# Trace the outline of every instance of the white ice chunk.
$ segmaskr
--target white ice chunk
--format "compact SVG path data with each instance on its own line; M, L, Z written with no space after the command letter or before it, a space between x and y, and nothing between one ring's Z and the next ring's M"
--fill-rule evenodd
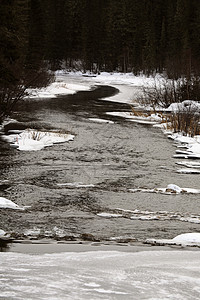
M182 191L182 189L178 186L174 184L169 184L166 189L166 192L168 190L175 191L177 193L181 193Z
M183 174L200 174L200 170L189 168L181 168L183 169L178 169L177 172Z
M187 233L179 235L172 239L172 241L174 241L178 243L191 243L200 244L200 233Z
M118 214L110 213L102 212L104 213L99 213L96 215L101 217L108 218L116 218L123 217L123 215L122 214Z
M96 186L92 184L84 184L81 182L75 182L73 183L58 183L57 185L62 187L63 186L73 187L78 188L89 188L93 187L92 188Z
M0 197L0 208L4 208L17 209L24 209L20 207L16 204L10 200L7 199L3 197Z
M2 237L6 235L6 232L5 231L0 229L0 237Z
M99 123L103 123L114 124L114 122L110 120L95 118L89 118L89 120L95 122Z

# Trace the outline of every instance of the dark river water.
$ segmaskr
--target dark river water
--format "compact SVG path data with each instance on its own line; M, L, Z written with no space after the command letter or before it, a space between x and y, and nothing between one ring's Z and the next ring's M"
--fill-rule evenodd
M0 142L1 187L0 196L5 197L22 206L31 206L24 211L1 209L0 229L10 232L15 239L39 238L52 238L57 240L126 241L137 241L142 242L149 238L172 238L181 233L200 231L200 225L186 221L194 215L200 215L200 200L198 195L186 194L172 195L138 192L133 193L128 189L164 187L171 183L175 184L181 187L199 188L199 175L177 174L177 160L173 158L176 149L171 141L158 129L151 126L133 123L118 117L110 117L104 112L113 111L126 111L131 109L129 105L100 100L102 98L111 96L118 92L115 88L107 86L99 86L90 91L79 92L73 95L61 96L57 98L26 101L13 116L20 122L9 124L6 128L6 132L11 129L31 128L68 130L75 135L74 141L68 143L58 144L40 151L25 152L16 150L4 141ZM88 118L102 118L112 120L114 124L93 122ZM63 185L67 183L72 185Z

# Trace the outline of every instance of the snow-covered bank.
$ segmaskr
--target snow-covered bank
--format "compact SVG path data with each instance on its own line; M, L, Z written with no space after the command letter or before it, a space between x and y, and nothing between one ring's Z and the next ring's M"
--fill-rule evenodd
M4 135L2 137L5 141L10 142L12 146L17 148L18 150L25 151L37 151L42 149L46 147L52 146L53 144L62 143L66 142L71 141L74 139L74 135L67 133L54 132L40 131L32 129L27 129L22 132L22 133L18 134Z
M64 71L66 70L56 71L56 76L57 80L71 83L74 81L80 84L81 83L84 85L89 85L91 89L94 85L107 85L112 86L119 89L119 93L111 97L107 98L102 98L102 100L124 103L132 104L137 101L137 97L138 93L141 93L143 86L148 86L150 87L154 85L155 80L159 79L162 75L158 74L154 77L150 76L150 77L145 76L142 74L137 76L132 73L119 73L115 72L111 73L106 72L102 72L99 74L93 74L78 72L70 72L68 73Z
M27 91L29 95L28 94L27 98L54 98L60 95L64 95L73 94L79 91L86 91L91 89L91 86L89 86L81 84L71 84L64 81L61 81L57 78L55 82L44 88L38 89L31 89Z
M133 300L144 299L173 299L196 300L200 298L200 261L199 252L195 251L151 251L131 253L129 252L105 251L93 251L95 252L75 253L66 253L38 255L32 255L13 253L0 253L0 283L1 297L4 299L31 299L72 299L76 300L105 299Z
M153 114L147 115L143 114L139 115L134 115L134 113L130 112L107 112L106 114L108 115L125 118L126 120L131 121L138 123L150 125L160 124L162 121L162 119L160 115L158 114Z
M111 97L107 98L103 98L102 100L117 102L122 103L126 103L131 104L136 103L138 106L137 100L138 94L142 93L142 88L145 86L149 86L149 87L153 86L156 79L160 77L159 73L155 78L151 76L149 77L145 76L142 74L138 76L136 76L132 73L111 73L103 72L100 74L96 75L96 77L93 77L92 80L94 83L99 84L109 85L119 89L119 93Z
M189 112L187 111L191 112L193 111L196 112L200 112L200 103L196 102L198 101L186 100L182 101L184 102L178 103L173 103L166 109L164 110L166 111L173 112L177 113L175 112Z
M182 133L171 133L167 136L175 142L178 148L176 151L177 154L173 157L181 157L188 159L186 158L200 159L200 136L198 135L197 135L193 137L184 136Z

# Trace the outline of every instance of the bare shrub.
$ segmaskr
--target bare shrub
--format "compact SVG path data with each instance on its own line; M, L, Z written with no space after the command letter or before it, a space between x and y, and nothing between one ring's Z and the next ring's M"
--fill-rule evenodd
M11 87L12 86L6 87L1 87L0 92L0 123L6 117L10 115L14 108L17 102L18 102L24 98L26 94L26 90L23 86L19 85L14 85Z
M169 107L170 104L174 103L178 103L183 101L187 99L191 99L197 101L200 99L200 77L192 77L188 79L187 78L171 79L167 78L163 76L159 79L155 77L153 86L144 86L142 96L138 97L139 102L145 105L151 105L154 109L157 105L165 108Z
M46 68L41 68L38 70L30 69L26 71L25 75L24 75L22 80L23 84L26 88L40 88L45 87L54 81L55 79L54 73L49 71L48 72Z
M200 134L200 112L197 107L193 104L200 99L200 77L195 77L174 79L170 79L163 77L159 79L155 78L153 86L143 88L143 95L139 98L139 102L144 105L150 105L155 112L158 107L168 108L172 103L180 103L179 109L175 112L173 112L167 116L166 116L165 120L167 124L167 127L175 132L181 132L185 135L194 136ZM187 99L191 99L194 101L183 101Z
M23 69L20 69L18 65L13 65L7 64L8 70L12 68L10 74L12 74L12 80L8 80L0 77L0 124L4 118L10 116L14 109L16 104L20 101L22 101L27 94L27 89L29 88L42 87L46 86L51 83L54 79L53 73L48 72L46 68L42 67L38 70L31 69L27 70Z
M189 106L187 110L180 110L169 115L168 119L168 123L169 123L174 132L181 132L185 135L191 136L192 137L196 135L200 135L200 113L195 111L190 107Z
M178 96L176 93L176 84L175 80L167 79L163 77L159 79L154 79L154 83L153 86L144 86L142 96L139 96L138 101L144 105L151 105L154 110L156 106L160 106L166 108L172 103L177 102L179 102Z

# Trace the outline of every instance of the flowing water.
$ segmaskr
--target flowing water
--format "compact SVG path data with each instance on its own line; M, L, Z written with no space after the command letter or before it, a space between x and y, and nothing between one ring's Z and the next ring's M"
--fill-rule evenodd
M68 130L75 135L74 141L68 143L58 144L40 151L24 152L12 148L6 142L0 141L1 190L0 196L5 197L22 206L31 206L24 211L1 209L0 228L11 233L16 239L48 237L59 240L85 240L100 241L105 240L114 241L143 241L147 238L171 238L182 233L199 231L200 225L182 220L200 215L200 196L190 194L168 195L156 193L130 192L130 189L145 188L149 189L163 187L171 183L175 184L181 187L199 188L199 175L183 174L178 175L176 161L173 157L176 149L171 141L158 129L151 126L133 123L118 117L110 117L104 113L111 111L126 111L131 109L129 105L100 100L102 98L109 97L118 92L117 88L106 86L96 86L90 91L79 92L73 95L61 96L57 98L26 101L18 110L14 117L20 122L9 124L5 130L27 128ZM112 120L114 124L93 122L88 118L100 118Z

